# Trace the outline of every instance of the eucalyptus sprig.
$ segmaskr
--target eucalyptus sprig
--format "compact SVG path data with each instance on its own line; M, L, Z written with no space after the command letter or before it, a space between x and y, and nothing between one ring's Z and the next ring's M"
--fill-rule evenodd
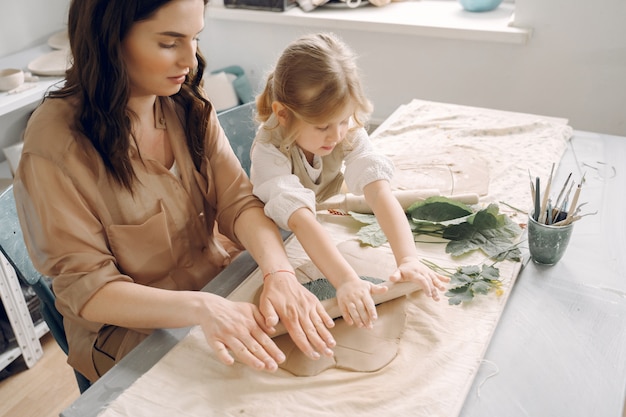
M449 305L458 305L462 303L467 303L472 301L476 295L481 294L485 295L494 290L499 297L503 292L499 269L495 267L495 263L491 265L471 265L461 266L454 268L443 268L431 261L422 258L423 263L436 272L450 278L448 290L445 294L448 298Z

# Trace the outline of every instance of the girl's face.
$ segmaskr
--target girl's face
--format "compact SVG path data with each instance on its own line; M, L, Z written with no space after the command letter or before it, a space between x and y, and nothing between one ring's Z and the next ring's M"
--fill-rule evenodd
M310 164L312 162L314 155L323 156L329 155L338 144L345 139L348 130L353 109L348 105L344 110L324 123L318 124L311 124L298 119L295 128L298 133L295 143L303 150Z
M122 42L123 58L126 64L130 83L131 97L146 96L146 95L169 96L177 93L184 82L188 73L197 66L196 52L198 39L197 37L204 27L204 0L173 0L162 7L148 20L135 22Z

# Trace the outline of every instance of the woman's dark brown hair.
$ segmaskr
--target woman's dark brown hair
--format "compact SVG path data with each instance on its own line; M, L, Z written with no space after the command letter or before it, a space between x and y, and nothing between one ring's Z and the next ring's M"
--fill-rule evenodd
M73 60L72 67L66 72L66 82L62 88L48 93L47 97L53 98L76 97L79 102L76 124L78 129L88 138L102 158L108 171L116 181L132 192L133 181L136 177L130 161L129 150L132 127L131 120L134 115L127 107L130 92L129 81L122 55L122 42L135 22L149 19L158 9L171 0L72 0L69 10L68 31ZM199 51L195 54L199 65L189 73L181 89L172 99L183 109L186 116L187 141L195 166L199 170L204 150L204 138L211 106L202 93L202 78L206 63ZM205 6L209 0L204 0Z

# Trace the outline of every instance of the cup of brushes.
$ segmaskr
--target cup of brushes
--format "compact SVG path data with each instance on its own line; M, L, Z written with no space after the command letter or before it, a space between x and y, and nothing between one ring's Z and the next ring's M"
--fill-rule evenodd
M528 218L528 242L530 256L536 264L554 265L563 257L570 240L575 222L584 216L580 212L579 198L584 180L584 174L575 188L574 180L570 181L573 174L570 173L554 201L551 197L551 190L554 167L554 163L543 193L541 191L541 179L537 176L534 182L530 176L530 186L533 203ZM573 195L570 199L573 190Z

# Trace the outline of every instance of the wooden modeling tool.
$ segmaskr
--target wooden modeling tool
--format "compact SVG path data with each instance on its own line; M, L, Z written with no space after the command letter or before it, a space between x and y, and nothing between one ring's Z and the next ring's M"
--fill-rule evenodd
M554 171L555 163L553 163L552 166L549 178L545 188L540 210L538 222L541 223L545 223L546 217L546 213L547 203L549 196L551 185L552 180Z
M380 294L373 294L372 297L376 305L410 294L421 289L420 284L413 282L399 282L395 283L388 281L384 281L379 285L387 286L388 290L384 293ZM336 297L325 299L320 301L328 314L334 319L342 316ZM283 324L280 321L276 327L275 325L275 333L270 336L273 338L285 334L287 331ZM331 285L329 281L327 285ZM325 278L319 278L325 280Z

